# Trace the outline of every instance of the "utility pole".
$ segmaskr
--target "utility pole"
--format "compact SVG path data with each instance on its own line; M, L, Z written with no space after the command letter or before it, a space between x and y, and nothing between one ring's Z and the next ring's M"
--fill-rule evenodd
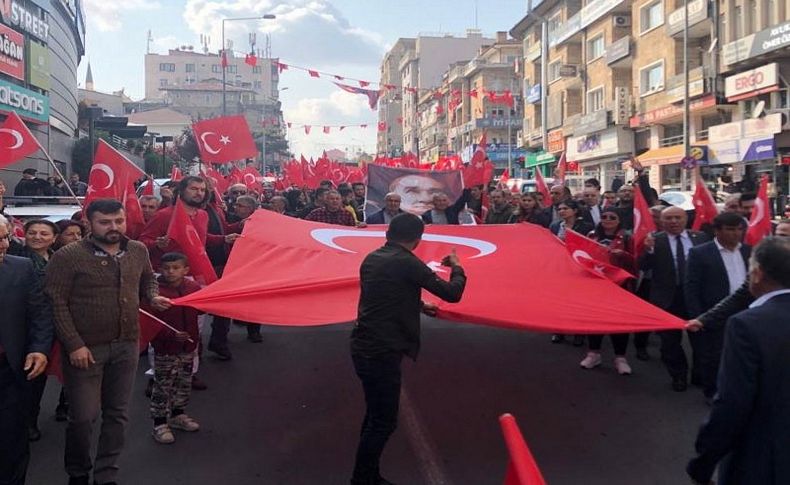
M683 124L683 153L684 158L689 156L690 150L690 131L689 80L688 49L689 21L688 0L684 0L684 20L683 43L683 60L684 82L684 101ZM681 190L686 190L688 185L688 170L681 168Z

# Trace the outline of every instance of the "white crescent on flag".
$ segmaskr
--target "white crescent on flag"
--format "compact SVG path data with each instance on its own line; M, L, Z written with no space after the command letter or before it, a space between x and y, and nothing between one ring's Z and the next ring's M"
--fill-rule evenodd
M218 136L215 132L206 131L200 135L200 139L206 151L213 155L218 154L221 150L221 148L217 149L213 148L206 139L207 135L213 135Z
M111 167L105 164L98 163L93 165L90 172L92 173L95 170L99 170L105 173L108 177L108 182L106 186L97 190L104 190L109 189L112 185L114 181L114 173ZM90 174L89 176L89 182L90 180Z
M22 134L18 131L13 129L7 128L0 129L0 133L7 133L14 137L15 142L13 146L5 147L10 150L14 150L20 148L24 141Z

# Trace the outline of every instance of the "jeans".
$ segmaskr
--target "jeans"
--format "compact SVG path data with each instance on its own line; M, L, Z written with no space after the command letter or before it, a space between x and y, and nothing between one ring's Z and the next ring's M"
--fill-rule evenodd
M116 481L118 470L118 460L124 445L125 433L128 426L128 407L138 362L138 341L115 341L89 347L96 363L83 370L72 366L67 355L63 360L63 371L66 390L70 401L64 458L66 471L70 477L88 476L92 467L91 452L91 440L94 422L101 416L102 420L95 461L94 480L99 483Z
M28 406L29 390L25 382L14 375L5 357L0 355L0 485L24 485L29 458L29 448L27 428L29 410Z
M379 469L380 457L389 438L396 428L398 415L401 384L401 367L402 353L389 353L370 357L351 355L356 372L361 381L365 396L366 412L362 424L359 444L357 451L352 483L357 484L378 484L380 476Z

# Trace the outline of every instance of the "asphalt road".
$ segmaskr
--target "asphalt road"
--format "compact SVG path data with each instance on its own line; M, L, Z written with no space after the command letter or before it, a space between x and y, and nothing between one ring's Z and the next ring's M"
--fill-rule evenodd
M399 485L485 485L502 484L508 458L496 417L507 411L515 416L548 483L555 485L671 485L689 483L683 469L692 452L696 429L708 412L700 391L673 393L658 357L657 337L651 337L651 362L630 359L635 375L618 376L611 365L611 342L604 341L604 365L589 372L578 367L584 351L566 344L553 346L546 335L426 319L424 323L422 353L417 363L404 361L404 386L399 427L383 455L382 474ZM247 343L243 329L234 328L230 337L235 359L225 362L206 357L199 375L210 385L207 391L195 392L187 412L201 423L202 429L194 434L178 433L172 446L153 442L142 373L148 365L143 359L134 392L127 446L121 459L121 484L262 485L348 484L363 410L363 397L348 354L349 324L315 328L263 327L264 343ZM45 437L33 445L28 484L36 485L66 484L62 460L65 424L53 421L59 383L51 379L45 395L40 426Z

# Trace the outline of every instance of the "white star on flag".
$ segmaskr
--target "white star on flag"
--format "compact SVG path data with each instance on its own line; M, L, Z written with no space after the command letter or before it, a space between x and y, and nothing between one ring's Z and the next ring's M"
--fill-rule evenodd
M220 138L220 143L223 143L221 144L226 145L230 143L231 141L228 135L222 135Z

